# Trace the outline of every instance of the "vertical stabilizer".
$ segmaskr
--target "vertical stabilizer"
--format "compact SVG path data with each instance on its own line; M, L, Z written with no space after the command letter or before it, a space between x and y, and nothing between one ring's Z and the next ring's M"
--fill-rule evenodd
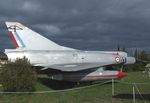
M9 31L10 35L12 38L16 47L17 48L21 48L33 50L74 50L74 49L66 47L61 46L48 39L44 37L38 33L37 33L25 26L20 23L16 22L6 22L7 27Z

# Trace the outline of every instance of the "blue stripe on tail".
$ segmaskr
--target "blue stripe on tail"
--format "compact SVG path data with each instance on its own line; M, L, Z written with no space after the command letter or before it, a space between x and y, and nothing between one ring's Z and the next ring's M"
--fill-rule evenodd
M23 49L25 46L24 42L22 40L16 31L15 33L14 31L14 35L15 34L17 38L20 42L22 46Z

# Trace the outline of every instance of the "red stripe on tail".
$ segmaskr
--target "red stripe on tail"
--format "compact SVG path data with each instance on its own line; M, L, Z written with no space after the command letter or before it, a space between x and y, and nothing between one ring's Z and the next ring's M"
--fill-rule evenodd
M17 49L19 46L12 32L10 31L9 33L11 37L12 38L14 43Z

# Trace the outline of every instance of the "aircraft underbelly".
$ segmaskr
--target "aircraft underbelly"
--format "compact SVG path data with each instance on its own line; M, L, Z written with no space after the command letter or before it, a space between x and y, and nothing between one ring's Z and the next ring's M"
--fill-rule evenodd
M90 72L92 71L77 72L66 72L55 74L49 74L50 79L58 80L71 81L75 81L73 82L78 81L90 81L103 80L112 79L116 79L118 78L117 74L118 76L118 71L112 71L106 70L108 71L101 70L103 71L95 70L97 71L94 71Z

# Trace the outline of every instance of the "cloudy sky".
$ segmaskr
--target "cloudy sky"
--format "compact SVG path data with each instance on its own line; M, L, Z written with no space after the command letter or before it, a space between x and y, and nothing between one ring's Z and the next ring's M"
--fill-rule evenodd
M124 46L130 50L137 48L144 49L150 51L149 41L150 43L150 0L1 0L0 3L0 49L3 50L6 48L15 48L14 44L9 35L7 29L5 25L5 21L15 21L20 22L40 33L44 36L58 43L58 44L78 49L87 50L115 50L118 44Z

